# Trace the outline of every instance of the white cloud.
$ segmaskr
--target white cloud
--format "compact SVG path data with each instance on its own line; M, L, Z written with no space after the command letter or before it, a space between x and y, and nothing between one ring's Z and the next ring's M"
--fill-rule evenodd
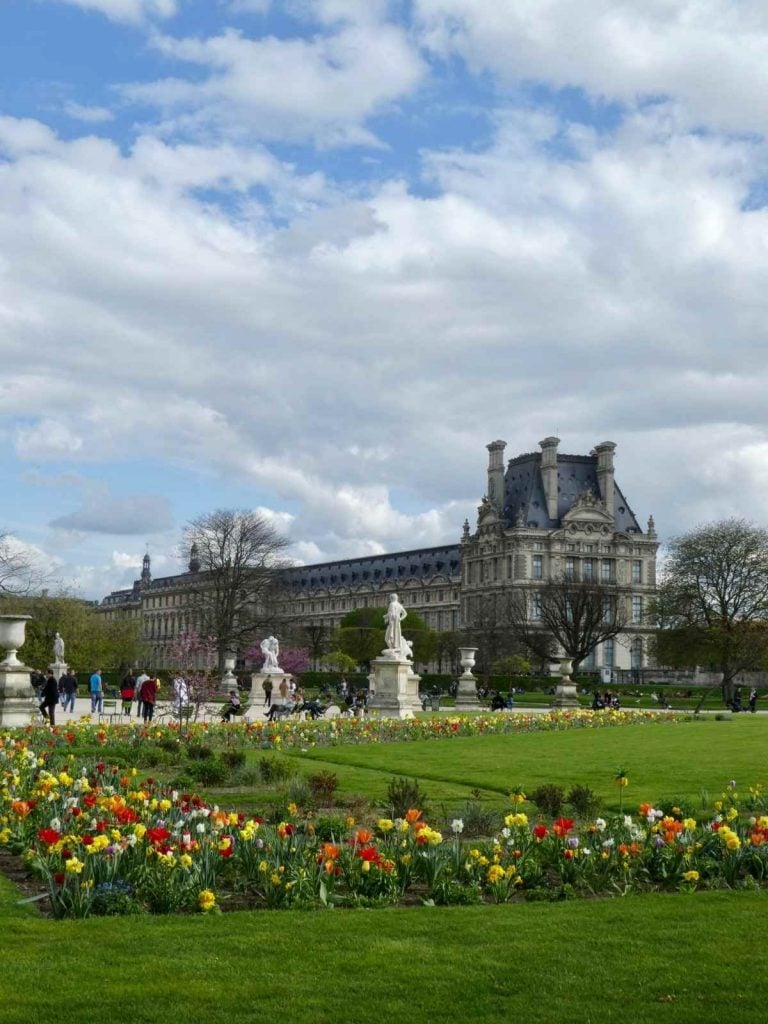
M100 13L112 20L132 24L141 24L145 19L154 18L167 19L176 14L179 7L177 0L50 0L54 2L63 3L78 7L85 11Z
M100 106L79 104L73 101L67 101L64 106L64 112L73 119L88 123L97 124L106 123L114 119L114 114L107 108Z
M45 418L28 427L18 427L16 431L15 445L17 453L21 458L42 460L73 456L82 449L83 439L78 436L65 424L59 421Z
M144 136L128 153L93 137L64 143L35 122L0 121L7 160L0 167L0 252L14 255L0 264L0 344L5 359L1 406L22 458L95 465L147 458L200 476L200 513L218 505L224 487L253 488L253 504L275 510L298 558L308 561L455 541L485 489L486 442L503 436L511 457L554 431L563 438L562 451L585 452L607 436L618 442L617 477L641 522L653 511L662 536L681 530L708 508L757 516L768 503L768 486L761 460L766 442L764 326L768 321L766 211L742 208L751 183L766 163L763 143L697 132L678 104L633 112L611 136L595 136L546 116L499 112L494 142L483 151L448 150L423 154L430 197L416 196L399 180L345 193L317 176L301 176L263 150L230 146L172 146ZM78 526L114 526L121 513L108 503ZM228 203L215 205L195 189L226 189ZM98 580L117 572L107 552Z
M527 3L516 0L415 0L415 13L423 43L439 55L459 54L477 71L488 69L506 82L535 81L557 87L583 87L592 97L633 103L637 97L666 95L680 100L700 122L736 131L768 131L768 8L759 0L699 0L683 3L677 0L584 0L576 5L572 0L537 0Z
M334 31L309 38L249 38L232 29L208 38L179 38L157 34L153 40L155 48L165 57L202 69L204 78L170 78L123 87L124 97L160 108L168 119L167 131L228 133L234 137L320 140L323 144L376 144L364 124L366 119L413 90L424 75L425 67L403 29L392 24L364 22L358 24L345 22Z

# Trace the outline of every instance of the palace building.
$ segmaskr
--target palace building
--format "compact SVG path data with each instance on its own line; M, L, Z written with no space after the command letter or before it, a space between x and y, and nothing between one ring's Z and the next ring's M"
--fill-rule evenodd
M404 607L419 614L429 628L442 632L470 630L497 599L513 592L525 593L532 622L537 621L538 589L549 579L595 580L615 588L618 600L626 601L627 625L623 634L602 644L582 668L641 668L648 663L648 606L655 589L657 538L652 516L644 532L614 477L614 442L599 443L588 455L561 454L557 437L547 437L539 445L540 450L504 460L506 442L496 440L488 445L487 491L480 504L474 530L466 520L457 544L285 568L270 616L291 633L301 628L323 627L327 636L353 608L386 606L389 594L396 590ZM195 603L205 585L196 550L192 549L187 573L152 579L150 557L145 556L142 574L130 589L113 592L101 601L100 612L109 617L139 618L151 662L156 668L170 667L170 649L181 634L195 626Z

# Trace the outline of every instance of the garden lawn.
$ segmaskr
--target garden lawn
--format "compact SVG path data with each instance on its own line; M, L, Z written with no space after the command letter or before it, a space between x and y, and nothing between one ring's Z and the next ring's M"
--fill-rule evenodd
M604 799L604 808L618 810L619 792L614 780L618 766L626 768L630 784L624 791L625 807L635 807L640 801L684 800L696 808L712 806L730 779L735 779L743 793L754 783L768 783L768 717L742 715L720 721L708 716L695 720L593 730L585 729L525 734L461 737L443 740L311 748L304 752L287 749L283 755L305 762L305 774L312 774L306 762L314 762L338 774L341 793L351 787L378 804L386 804L386 787L394 774L420 779L431 805L456 800L456 787L479 790L492 803L519 784L529 794L540 785L551 782L569 788L574 784L587 785Z
M387 1020L420 1022L525 1020L528 1024L577 1024L687 1022L761 1022L766 1018L762 983L766 958L760 940L768 904L764 893L702 893L689 896L649 896L550 904L316 912L260 912L173 918L106 918L59 922L41 920L16 905L14 887L0 879L0 946L7 966L0 977L0 1024L55 1020L60 1024L93 1024L99 1020L151 1024L173 1020L219 1024L261 1021L374 1024Z

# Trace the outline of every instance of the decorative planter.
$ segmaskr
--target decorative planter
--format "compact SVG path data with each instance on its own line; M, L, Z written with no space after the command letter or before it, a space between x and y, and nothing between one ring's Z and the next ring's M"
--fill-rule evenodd
M550 707L567 709L580 707L576 687L570 676L573 666L573 659L568 657L560 657L560 682L555 688L555 693Z
M472 677L472 670L475 665L475 655L478 648L467 648L459 648L460 658L460 664L464 670L463 677Z
M6 648L6 658L0 664L0 669L15 669L23 666L22 662L17 659L17 650L24 645L26 623L33 617L29 615L0 615L0 648Z
M475 678L472 672L475 662L475 656L477 648L464 647L459 649L461 666L464 670L458 681L455 706L461 710L480 710L480 704L478 698Z

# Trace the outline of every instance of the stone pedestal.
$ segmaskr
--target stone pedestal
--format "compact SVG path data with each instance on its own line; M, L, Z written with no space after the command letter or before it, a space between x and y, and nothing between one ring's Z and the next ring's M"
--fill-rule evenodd
M0 665L0 726L5 727L26 726L30 725L30 714L38 707L34 691L30 681L30 670L24 666L5 668Z
M63 675L67 673L68 669L68 665L66 663L57 660L48 665L48 670L52 672L57 682L60 680Z
M555 688L555 693L549 706L554 709L571 709L580 707L576 687L570 676L573 663L571 658L561 658L560 663L560 682Z
M476 679L471 673L468 677L465 673L459 678L455 702L455 707L457 711L476 711L482 709L477 692Z
M414 673L412 663L404 658L382 656L372 661L373 692L369 699L367 709L369 713L380 716L404 719L413 717L416 712L421 710L421 703L419 699L419 687L420 677Z
M0 664L0 726L9 727L29 725L30 714L36 706L35 694L30 679L30 671L16 656L17 649L24 644L26 622L32 617L25 615L1 615L0 620L0 646L6 649L6 657Z
M291 673L286 673L280 670L268 672L257 672L251 674L251 688L249 696L249 701L252 708L264 706L265 696L263 684L266 679L270 679L272 683L271 703L280 705L286 703L290 692L289 684L292 678ZM281 683L285 683L285 696L281 692Z

